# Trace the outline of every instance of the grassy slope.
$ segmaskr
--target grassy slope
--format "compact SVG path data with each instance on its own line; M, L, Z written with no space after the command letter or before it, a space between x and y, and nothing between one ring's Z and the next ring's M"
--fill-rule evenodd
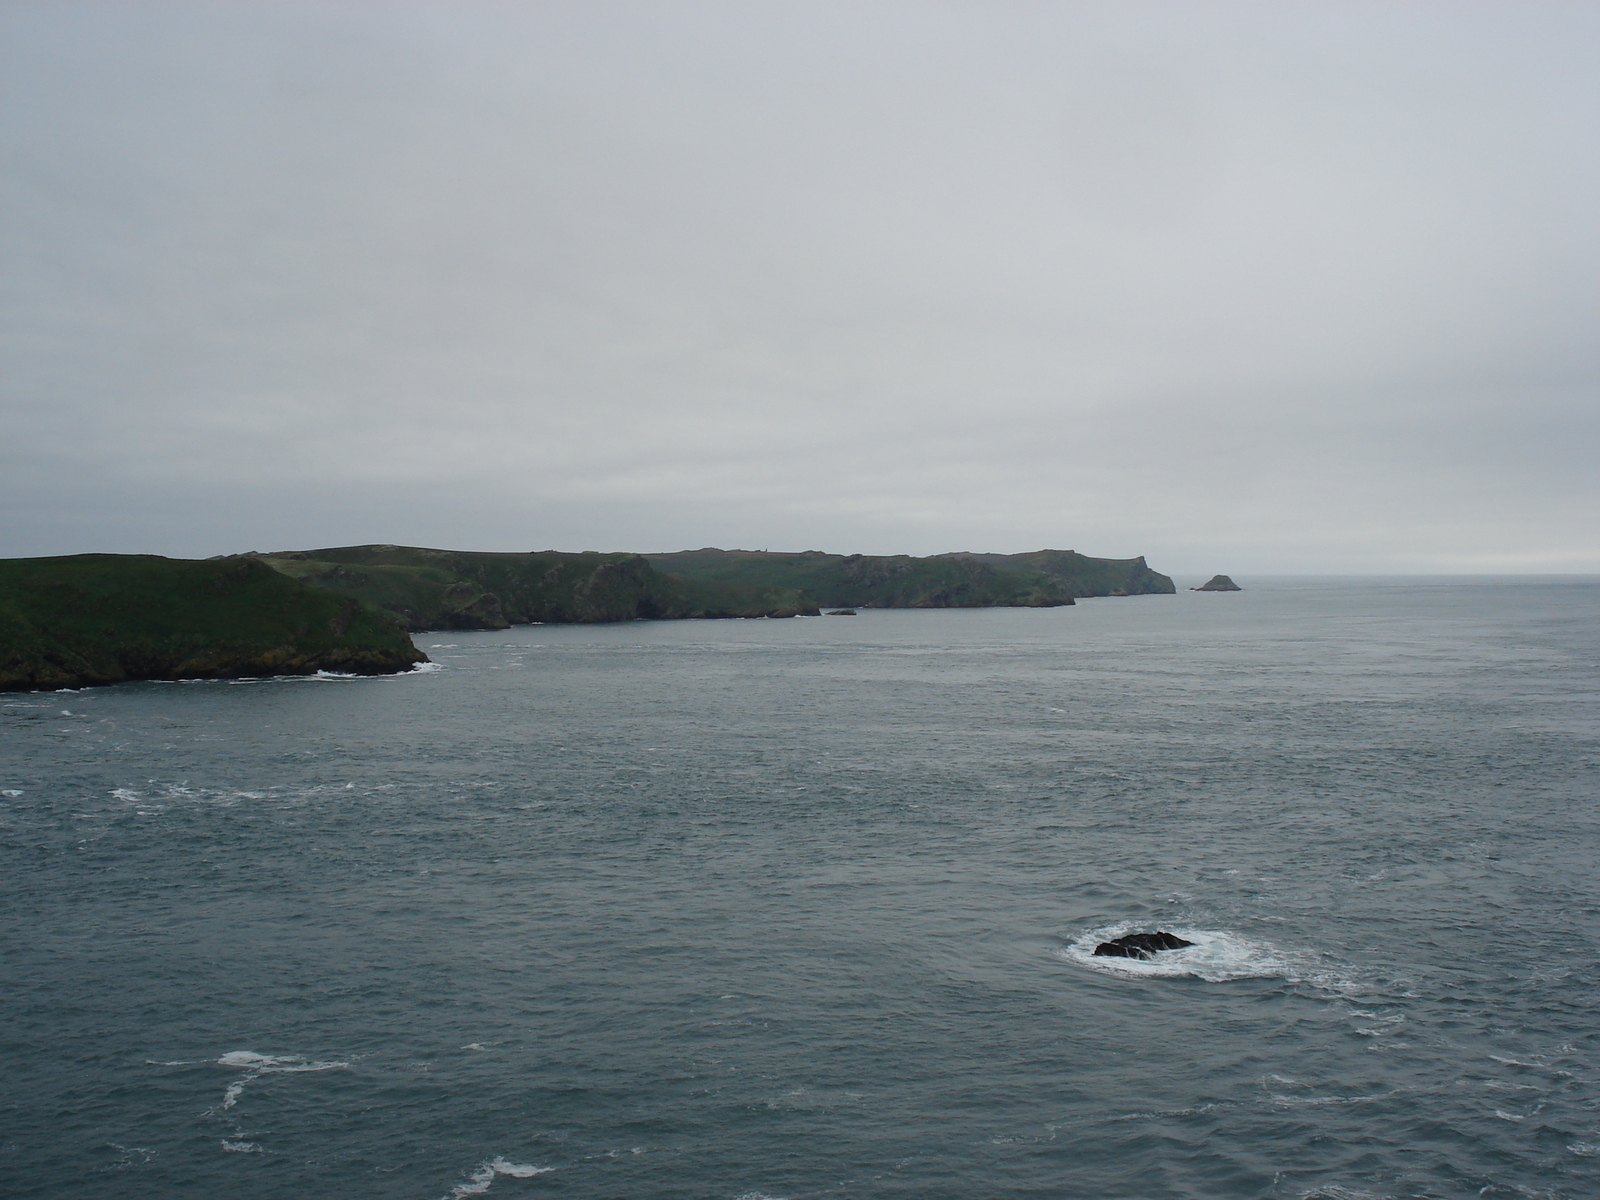
M133 679L207 678L312 673L321 669L365 673L393 673L426 659L392 620L351 600L301 585L251 558L193 561L148 556L95 554L50 558L0 560L0 690L107 683Z
M790 553L711 549L645 556L660 569L690 579L715 584L794 588L821 606L909 607L1053 606L1072 603L1072 593L1042 571L1019 566L1007 570L973 556L944 556L936 557L836 555L817 552Z
M394 615L409 629L492 629L530 622L587 623L653 618L788 616L813 611L790 587L720 586L663 575L638 555L543 552L521 554L465 552L387 545L373 545L278 553L264 557L271 567L313 585L341 592Z

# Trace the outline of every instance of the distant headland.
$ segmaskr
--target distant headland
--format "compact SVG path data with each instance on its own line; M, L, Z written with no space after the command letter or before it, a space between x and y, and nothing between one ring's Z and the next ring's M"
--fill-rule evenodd
M494 629L532 622L603 622L624 620L818 615L823 608L1053 607L1073 604L1076 597L1171 594L1175 589L1171 579L1150 569L1143 558L1111 561L1054 549L1014 555L955 553L928 557L844 555L813 551L791 553L708 548L673 553L611 554L540 551L520 554L452 551L389 545L370 545L254 555L278 570L308 584L347 594L394 616L408 629Z
M389 545L231 555L201 561L107 554L0 560L0 691L69 687L144 679L221 678L328 671L374 674L402 671L427 660L406 634L423 630L493 630L526 623L598 623L640 619L781 618L820 614L823 609L1071 606L1076 598L1174 593L1173 580L1149 568L1143 557L1115 561L1052 549L1013 555L958 553L924 557L705 549L670 553L469 552Z

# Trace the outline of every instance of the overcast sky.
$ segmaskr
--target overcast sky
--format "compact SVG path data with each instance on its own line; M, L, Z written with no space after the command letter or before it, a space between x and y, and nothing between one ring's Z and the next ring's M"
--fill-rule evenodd
M739 2L86 4L0 3L4 344L0 445L0 556L116 551L188 555L379 542L500 550L735 547L879 553L1071 548L1182 573L1600 571L1600 253L1600 6L1586 3L1269 3Z

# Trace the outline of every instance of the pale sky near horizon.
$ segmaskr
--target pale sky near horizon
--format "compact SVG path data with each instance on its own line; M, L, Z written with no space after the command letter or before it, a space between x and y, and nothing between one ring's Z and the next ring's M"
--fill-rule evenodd
M500 550L734 547L884 553L1070 548L1181 573L1600 572L1600 236L1600 8L1588 3L847 2L613 3L26 3L0 2L1 557L118 550L182 556L379 542Z

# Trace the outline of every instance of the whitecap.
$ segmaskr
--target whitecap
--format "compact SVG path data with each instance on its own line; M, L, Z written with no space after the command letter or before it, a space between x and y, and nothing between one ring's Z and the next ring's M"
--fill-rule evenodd
M304 1062L276 1065L260 1068L260 1072L281 1072L286 1073L317 1072L337 1069L348 1068L349 1063L341 1061L330 1061L326 1062Z
M20 797L24 794L22 790L12 789L0 789L0 796L8 798L16 798Z
M1566 1147L1568 1152L1581 1157L1591 1157L1600 1156L1600 1144L1592 1143L1574 1143Z
M1271 1102L1284 1106L1307 1106L1354 1105L1389 1099L1416 1090L1408 1087L1402 1087L1389 1092L1349 1096L1311 1096L1297 1097L1273 1093L1269 1097Z
M1146 1120L1206 1114L1224 1107L1233 1107L1229 1104L1208 1103L1199 1106L1123 1114L1103 1118L1105 1123L1115 1123L1138 1120Z
M347 1068L349 1063L341 1061L308 1061L301 1055L272 1056L249 1051L234 1051L223 1054L216 1061L217 1065L234 1068L243 1068L244 1073L225 1090L221 1106L224 1110L232 1108L243 1093L247 1085L266 1073L305 1073Z
M1180 949L1160 952L1150 960L1094 955L1095 946L1139 929L1134 923L1124 922L1086 932L1068 946L1056 951L1058 957L1109 974L1139 978L1197 978L1211 983L1252 978L1284 978L1293 981L1317 977L1308 955L1284 951L1267 942L1248 938L1226 931L1170 927L1170 931L1194 945Z
M221 1141L221 1146L224 1151L239 1153L263 1153L262 1148L256 1143L244 1141L230 1141L225 1139Z
M298 1056L270 1056L248 1051L232 1051L224 1054L215 1061L221 1066L255 1068L299 1061L304 1061Z
M1511 1065L1534 1068L1549 1068L1550 1062L1528 1061L1515 1058L1491 1054L1487 1056L1494 1061L1507 1065Z
M148 1163L159 1155L159 1151L151 1148L139 1147L129 1147L116 1143L106 1143L110 1148L119 1152L120 1157L112 1164L114 1168L120 1169L135 1165L132 1158L136 1154L141 1156L141 1164Z
M504 1175L516 1178L530 1178L553 1171L554 1168L512 1163L498 1156L492 1160L482 1164L468 1175L468 1181L455 1187L445 1200L462 1200L466 1197L486 1193L497 1175Z

